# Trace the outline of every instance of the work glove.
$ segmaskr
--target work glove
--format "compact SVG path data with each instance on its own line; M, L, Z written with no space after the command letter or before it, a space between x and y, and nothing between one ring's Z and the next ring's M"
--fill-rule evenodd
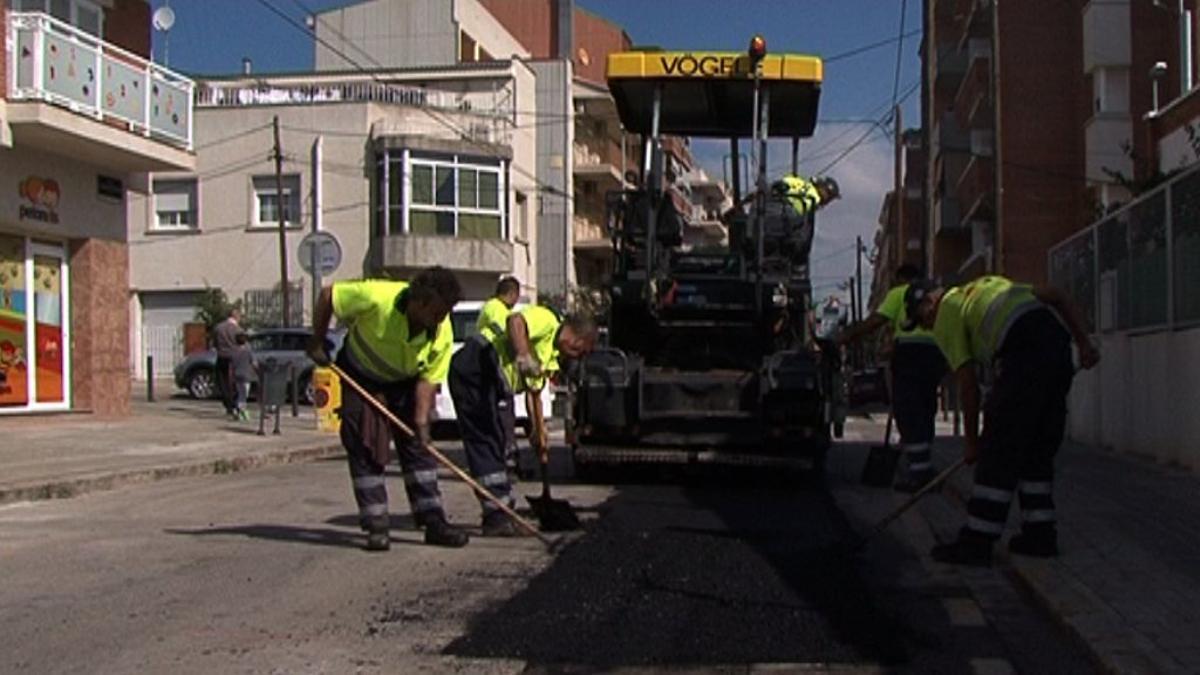
M332 362L321 341L314 340L309 343L307 350L308 357L320 367L326 367L331 366Z
M525 378L535 378L541 375L542 369L540 365L534 357L530 354L525 354L517 357L516 364L518 372Z

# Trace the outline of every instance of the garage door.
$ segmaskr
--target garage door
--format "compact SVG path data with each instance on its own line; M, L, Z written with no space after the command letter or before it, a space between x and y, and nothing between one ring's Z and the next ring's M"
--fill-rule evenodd
M153 356L156 374L167 375L184 356L183 324L194 321L196 302L200 294L193 292L169 292L151 293L141 293L142 311L142 356Z

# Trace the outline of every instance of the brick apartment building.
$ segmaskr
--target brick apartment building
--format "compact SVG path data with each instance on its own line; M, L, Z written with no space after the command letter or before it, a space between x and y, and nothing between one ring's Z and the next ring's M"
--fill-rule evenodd
M0 414L72 410L121 415L129 408L129 250L127 234L127 205L131 194L148 191L147 171L195 169L191 132L192 82L150 62L150 6L142 0L6 0L0 7L0 186L5 197L0 200Z

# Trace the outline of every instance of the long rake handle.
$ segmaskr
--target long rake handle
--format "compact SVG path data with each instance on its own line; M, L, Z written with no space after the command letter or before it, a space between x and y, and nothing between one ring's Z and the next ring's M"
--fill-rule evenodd
M542 533L532 524L470 476L430 443L425 443L424 448L441 464L452 472L479 494L513 519L521 529L536 537L549 548L553 547L554 541ZM330 364L330 368L378 412L383 415L394 425L409 436L416 438L416 433L402 421L336 364Z
M949 466L913 494L903 503L879 522L863 537L863 542L877 535L919 501L924 496L939 486L953 474L965 465L965 459L961 458Z

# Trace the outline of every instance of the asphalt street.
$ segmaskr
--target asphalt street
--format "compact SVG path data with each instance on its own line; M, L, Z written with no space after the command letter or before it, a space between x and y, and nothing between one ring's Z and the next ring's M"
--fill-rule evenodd
M898 502L891 492L861 488L852 480L866 444L850 442L836 450L825 483L792 476L715 470L680 476L627 474L619 484L571 485L561 469L556 494L578 506L586 525L559 554L550 556L535 540L475 540L463 550L426 548L407 517L399 475L392 474L394 546L386 555L363 552L345 466L340 460L154 483L67 500L8 505L0 513L0 672L574 672L676 668L746 672L760 667L903 672L1087 672L1091 667L1080 649L1016 590L1002 569L965 572L931 563L923 552L938 534L938 516L912 512L858 556L847 547L851 537ZM462 483L443 480L452 520L477 525L478 507Z

